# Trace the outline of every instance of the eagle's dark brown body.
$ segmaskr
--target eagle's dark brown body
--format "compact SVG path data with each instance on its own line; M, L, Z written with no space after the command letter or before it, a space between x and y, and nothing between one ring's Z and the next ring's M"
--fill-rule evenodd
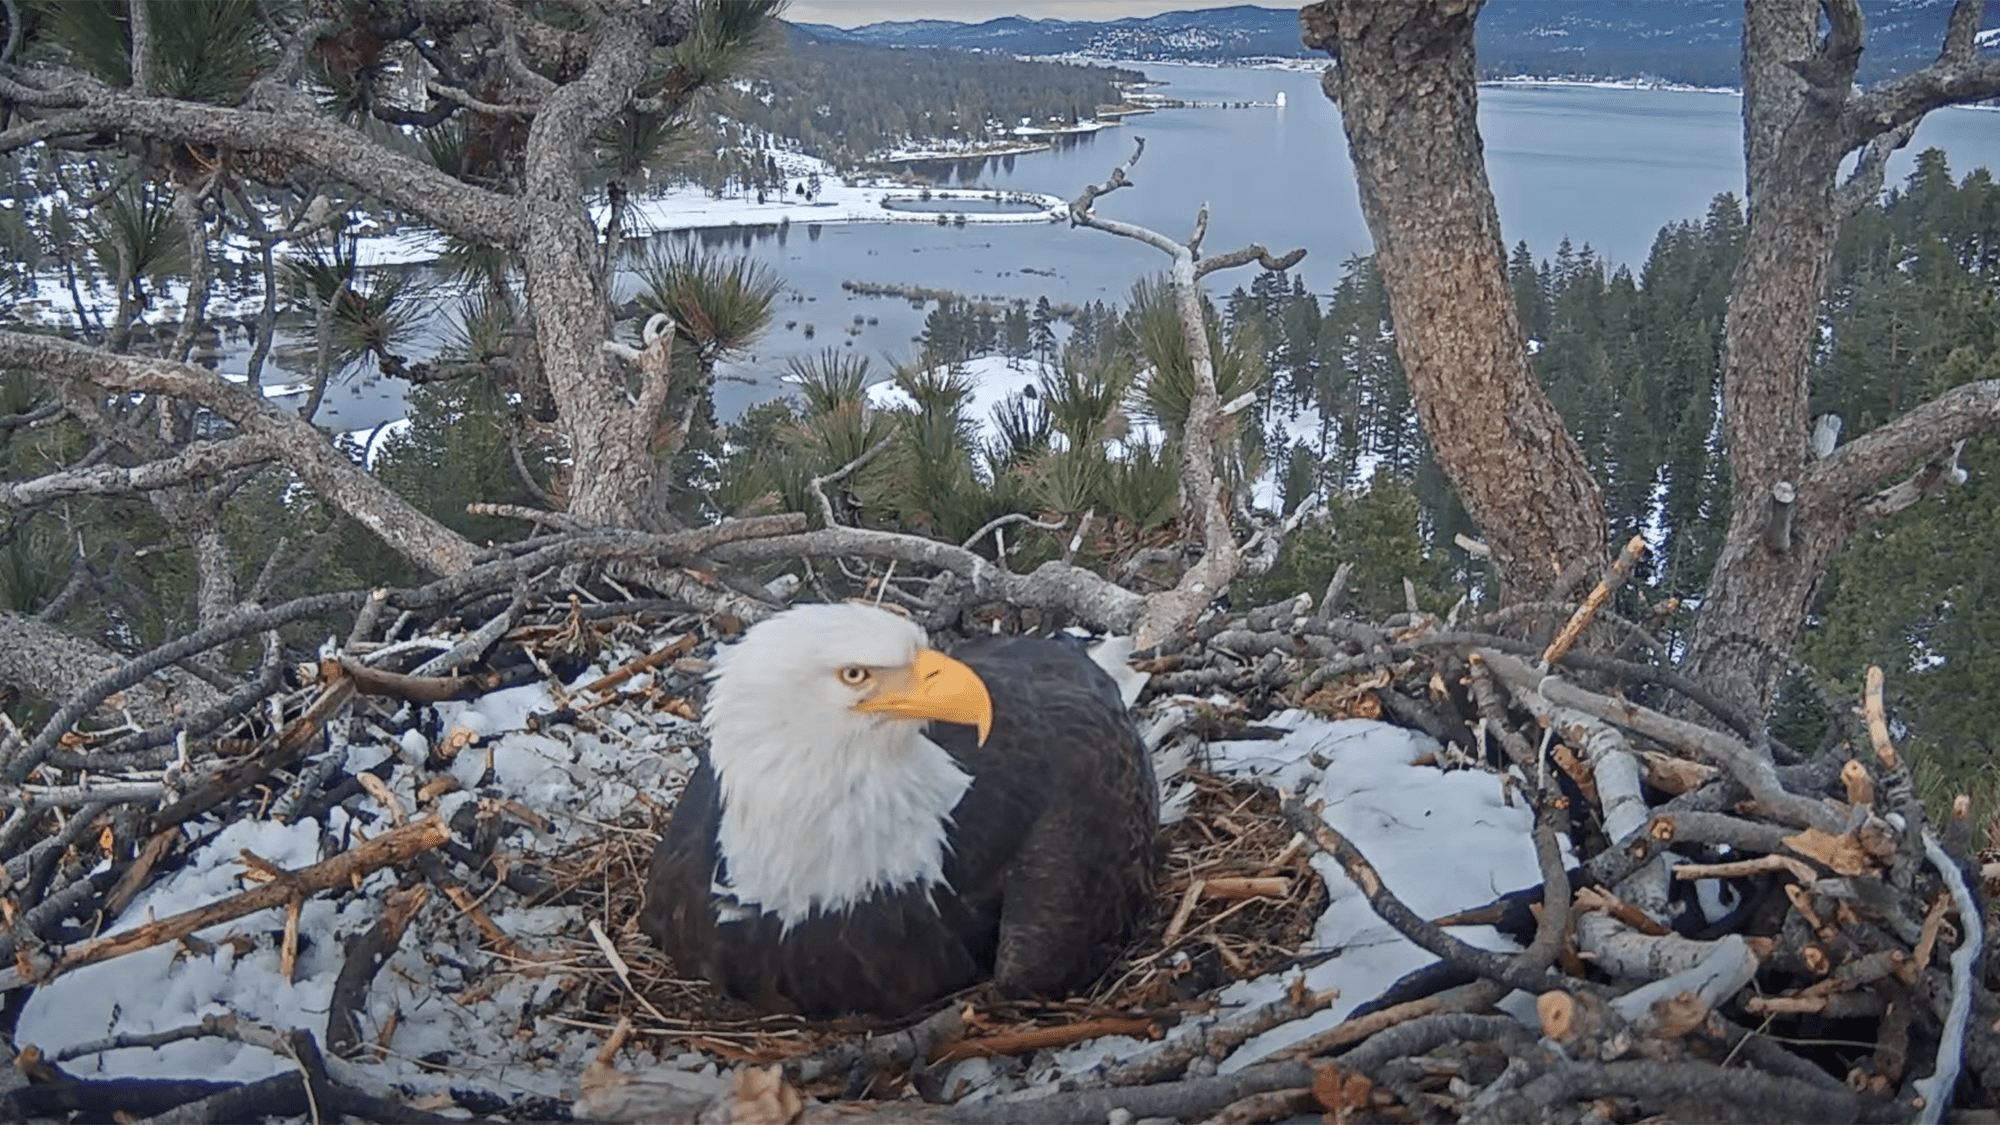
M641 926L670 954L682 975L709 978L725 992L767 1010L826 1016L854 1012L901 1016L989 976L1007 992L1055 995L1085 987L1106 968L1153 899L1159 800L1148 755L1109 676L1077 645L1061 641L997 638L968 642L952 654L975 671L992 696L993 727L983 746L968 726L932 722L925 732L973 778L951 815L941 883L878 893L842 911L817 912L785 931L777 917L720 900L726 918L718 918L717 886L728 881L718 853L719 785L706 758L691 780L652 859Z

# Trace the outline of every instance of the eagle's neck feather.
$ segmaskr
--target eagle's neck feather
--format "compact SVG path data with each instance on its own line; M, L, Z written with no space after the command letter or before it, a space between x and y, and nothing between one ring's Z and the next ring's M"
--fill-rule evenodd
M718 845L730 892L741 903L775 914L788 929L815 912L832 913L849 909L875 894L942 882L950 815L972 780L944 751L908 722L865 722L823 731L786 730L785 737L739 738L723 724L712 729L711 759L718 777L721 806Z

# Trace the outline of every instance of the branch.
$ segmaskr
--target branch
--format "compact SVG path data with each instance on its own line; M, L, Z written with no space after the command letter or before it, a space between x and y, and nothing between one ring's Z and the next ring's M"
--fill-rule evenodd
M1982 906L1969 889L1961 869L1927 829L1922 836L1925 852L1949 887L1965 933L1951 958L1952 994L1932 1075L1913 1084L1926 1101L1918 1121L1923 1125L1933 1125L1942 1120L1961 1067L1974 990L1980 987L1977 965L1982 960L1985 947Z
M425 84L427 91L435 96L480 113L498 117L533 117L540 107L534 104L499 104L484 101L459 88L432 80L427 80Z
M1024 523L1041 530L1053 532L1062 530L1066 525L1066 520L1043 522L1023 513L1011 513L994 518L960 544L961 549L969 550L987 535L1005 526ZM1000 562L1004 566L1005 559L1001 557Z
M1889 157L1908 144L1920 121L1913 118L1870 139L1862 149L1853 172L1835 192L1834 201L1837 214L1848 218L1876 200L1881 193Z
M1907 413L1836 448L1831 455L1815 463L1802 481L1802 491L1814 506L1830 504L1848 510L1863 502L1882 480L1918 461L1928 461L1955 443L2000 428L2000 380L1986 380L1959 385L1918 406Z
M840 526L830 502L824 490L826 484L839 482L867 465L893 440L894 434L893 430L861 454L840 468L826 474L818 475L810 479L809 486L818 502L825 527Z
M1606 1097L1630 1097L1649 1107L1665 1107L1679 1119L1886 1121L1901 1119L1901 1106L1783 1076L1703 1062L1645 1060L1596 1064L1565 1062L1483 1109L1481 1120L1508 1121L1540 1120L1556 1104Z
M1294 795L1283 802L1286 823L1305 836L1310 846L1333 857L1368 901L1373 911L1412 943L1458 967L1494 981L1537 994L1554 986L1559 981L1545 970L1526 965L1509 956L1473 947L1420 917L1388 889L1376 869L1346 837L1325 823L1324 819Z
M221 415L248 436L265 440L315 494L343 514L358 521L399 553L432 573L451 574L472 565L473 544L410 504L331 446L320 431L249 390L225 382L210 371L180 363L113 354L52 337L16 332L0 332L0 366L29 368L43 378L63 378L114 394L157 393L183 399Z
M0 483L0 508L21 508L76 495L127 495L169 487L234 469L266 462L275 456L274 444L264 437L248 436L218 442L196 441L177 456L132 467L108 466L54 473L25 481Z
M721 562L758 563L790 558L861 557L896 560L946 571L964 583L974 601L1006 601L1022 608L1062 610L1085 622L1113 633L1132 632L1148 600L1087 570L1052 560L1026 576L1005 572L981 556L958 546L910 535L838 526L798 534L726 544L705 553Z
M435 816L384 833L332 858L297 871L279 871L274 878L222 900L134 928L88 941L68 950L45 972L31 977L18 965L0 974L0 991L47 981L72 970L189 936L209 927L349 883L351 879L443 845L450 839L450 833Z
M351 185L450 234L479 245L513 246L525 236L518 200L464 183L415 158L392 151L354 129L315 112L291 109L261 111L148 97L102 85L79 75L65 75L69 80L50 93L81 99L80 107L0 133L0 152L60 135L121 134L204 150L216 147L295 162L336 181Z
M110 696L183 659L233 639L270 629L297 619L356 607L364 596L358 592L313 595L283 605L240 614L167 643L126 664L71 697L42 728L33 743L7 763L0 775L9 783L19 785L75 723Z
M1918 120L1934 109L2000 96L2000 59L1958 62L1942 59L1918 71L1882 84L1850 102L1840 120L1841 134L1848 148L1859 147L1881 134Z
M0 684L13 685L29 696L55 703L85 689L124 659L123 655L37 618L0 610L0 669ZM124 700L133 713L148 722L182 718L191 710L205 709L218 701L217 693L208 684L185 672L163 664L161 675L134 682L144 686Z
M1722 764L1750 793L1765 815L1788 824L1817 828L1838 834L1846 829L1838 817L1823 804L1785 789L1767 752L1746 745L1719 732L1670 717L1631 702L1596 694L1552 676L1541 676L1517 660L1497 652L1481 652L1481 656L1497 676L1514 688L1525 683L1553 704L1568 707L1667 744L1691 750Z
M1221 270L1234 268L1256 262L1268 270L1279 271L1290 269L1307 255L1306 248L1298 248L1278 258L1273 258L1268 250L1260 244L1252 245L1217 256L1198 260L1196 267L1196 277Z
M1227 264L1245 264L1254 259L1275 265L1261 246L1220 256L1219 264L1203 269L1197 262L1198 246L1207 229L1205 207L1192 239L1184 244L1144 227L1099 217L1092 210L1095 200L1128 184L1127 173L1143 155L1143 139L1138 139L1133 156L1101 185L1088 185L1070 206L1071 223L1138 240L1167 254L1172 260L1170 283L1194 378L1194 391L1181 443L1179 472L1182 511L1190 527L1203 543L1203 553L1170 590L1150 596L1136 627L1136 647L1149 648L1192 622L1211 601L1225 593L1244 567L1244 553L1235 540L1222 499L1224 488L1215 463L1223 413L1217 390L1199 276ZM1282 260L1295 263L1304 253L1300 250Z

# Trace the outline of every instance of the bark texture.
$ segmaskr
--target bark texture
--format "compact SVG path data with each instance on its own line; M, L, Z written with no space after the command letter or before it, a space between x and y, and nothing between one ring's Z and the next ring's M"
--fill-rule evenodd
M1976 63L1971 32L1979 26L1981 3L1958 3L1936 64L1858 97L1853 85L1865 34L1855 0L1824 5L1829 29L1821 35L1818 0L1751 0L1746 6L1743 69L1748 226L1729 305L1723 375L1723 426L1732 474L1731 518L1685 663L1685 672L1759 714L1767 712L1830 561L1859 525L1913 503L1923 488L1876 493L1887 475L1909 471L1965 437L1994 428L1993 390L1980 384L1961 387L1820 460L1810 448L1810 359L1819 331L1819 310L1844 217L1879 188L1882 162L1928 109L2000 90L2000 63ZM1860 148L1859 168L1845 190L1840 182L1841 161Z
M22 614L0 611L0 684L12 685L45 702L61 702L80 692L126 663L127 658L56 626ZM160 722L216 703L221 696L205 682L179 669L166 669L113 698L113 702L144 722Z
M1582 452L1533 375L1506 273L1505 255L1477 126L1474 22L1480 0L1385 4L1374 0L1324 0L1301 10L1305 42L1334 56L1321 85L1339 107L1379 268L1390 298L1398 350L1436 457L1486 537L1506 599L1535 601L1550 595L1558 573L1578 561L1600 562L1605 551L1602 496Z
M639 13L605 16L593 35L588 68L550 94L530 128L526 148L524 265L527 290L543 372L565 425L574 467L567 495L569 513L591 523L624 526L636 524L657 470L649 439L667 388L664 378L646 377L638 396L629 399L607 376L603 345L610 335L610 305L596 232L585 208L579 161L584 140L625 106L645 73L656 40L667 43L687 30L670 16L643 21Z

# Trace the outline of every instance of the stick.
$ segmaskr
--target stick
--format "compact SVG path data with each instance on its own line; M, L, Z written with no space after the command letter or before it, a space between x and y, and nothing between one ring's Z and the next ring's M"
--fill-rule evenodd
M352 699L356 689L352 678L338 671L338 666L321 666L325 684L307 711L278 734L264 740L248 758L216 773L182 799L158 811L149 819L146 831L156 833L195 818L230 797L258 783L275 770L286 766L313 743L325 723Z
M1293 995L1236 1013L1203 1027L1182 1030L1172 1037L1106 1070L1102 1080L1109 1086L1143 1085L1178 1077L1197 1056L1224 1057L1243 1043L1270 1030L1326 1009L1339 997L1337 989L1311 993L1303 988L1303 977L1294 982Z
M294 981L296 974L300 919L303 905L303 898L295 895L286 904L286 917L281 944L280 974L289 983Z
M793 1083L803 1085L831 1074L846 1074L861 1065L876 1069L905 1065L918 1058L927 1056L941 1044L956 1039L963 1034L965 1009L954 1003L913 1026L891 1034L865 1037L857 1036L838 1042L823 1050L787 1061L784 1065L785 1077Z
M1779 855L1768 855L1747 860L1710 864L1677 864L1672 869L1675 880L1688 881L1709 878L1737 878L1768 871L1783 871L1789 873L1800 884L1809 885L1816 880L1817 874L1810 866L1802 861Z
M629 967L618 951L615 945L594 917L589 923L589 932L620 981L631 995L652 1015L664 1023L671 1022L633 984ZM621 1021L621 1027L626 1025Z
M1536 994L1554 986L1557 980L1548 974L1516 963L1512 958L1470 946L1422 919L1386 887L1377 871L1349 840L1328 825L1295 796L1284 801L1284 818L1319 850L1333 856L1369 902L1375 913L1416 945L1469 972Z
M1885 677L1880 667L1871 665L1867 671L1864 698L1864 711L1871 741L1879 762L1885 770L1894 770L1898 767L1899 757L1888 730L1883 696Z
M1735 779L1742 783L1767 816L1791 825L1816 827L1837 834L1845 830L1840 817L1816 800L1790 792L1783 785L1767 750L1747 745L1720 732L1665 715L1626 700L1607 697L1573 685L1553 675L1544 676L1500 652L1481 653L1495 674L1511 687L1540 695L1552 704L1581 711L1621 728L1704 755L1720 763Z
M115 934L90 940L67 950L51 969L37 978L28 977L18 965L0 973L0 991L42 983L73 970L192 935L202 929L287 903L292 897L304 897L348 883L350 878L410 859L414 855L436 848L450 840L449 830L435 816L376 837L328 860L280 877L214 903Z
M890 443L894 436L893 431L847 464L829 473L816 476L810 479L809 487L817 500L825 526L829 528L840 525L833 508L824 490L826 484L838 482L864 467Z
M1566 652L1609 598L1629 577L1646 548L1643 537L1635 535L1627 543L1596 586L1572 615L1558 635L1542 654L1541 665L1545 670Z
M382 914L372 926L347 941L344 961L333 988L326 1032L327 1050L335 1055L346 1055L360 1043L360 1028L356 1015L366 1007L366 997L374 977L398 948L408 924L429 898L430 892L423 883L390 892Z
M1370 1037L1383 1030L1420 1017L1444 1011L1448 1002L1438 997L1428 997L1373 1011L1363 1016L1351 1018L1287 1047L1271 1057L1277 1059L1306 1059L1330 1053Z
M1918 1119L1919 1125L1937 1125L1948 1106L1961 1069L1974 991L1978 984L1976 965L1983 958L1985 940L1982 909L1965 882L1958 864L1946 853L1933 833L1925 829L1922 838L1926 854L1949 887L1965 934L1951 957L1952 994L1932 1074L1913 1085L1925 1101Z
M1229 900L1264 897L1284 898L1289 895L1292 883L1291 878L1280 876L1261 876L1255 877L1224 876L1205 878L1203 894L1210 898Z
M166 829L152 835L105 899L102 908L104 917L111 918L119 915L144 886L153 869L179 837L178 829Z
M698 640L697 633L689 632L652 653L634 660L583 687L582 693L601 694L642 672L648 671L683 655L692 650Z
M1205 880L1197 878L1191 882L1183 896L1162 937L1162 947L1171 946L1179 937L1192 915L1204 893Z
M1099 1037L1118 1035L1150 1039L1159 1038L1160 1026L1152 1019L1105 1017L1049 1027L1035 1027L973 1039L961 1039L934 1051L929 1061L936 1064L978 1057L996 1057L1031 1053L1038 1050L1065 1047Z

